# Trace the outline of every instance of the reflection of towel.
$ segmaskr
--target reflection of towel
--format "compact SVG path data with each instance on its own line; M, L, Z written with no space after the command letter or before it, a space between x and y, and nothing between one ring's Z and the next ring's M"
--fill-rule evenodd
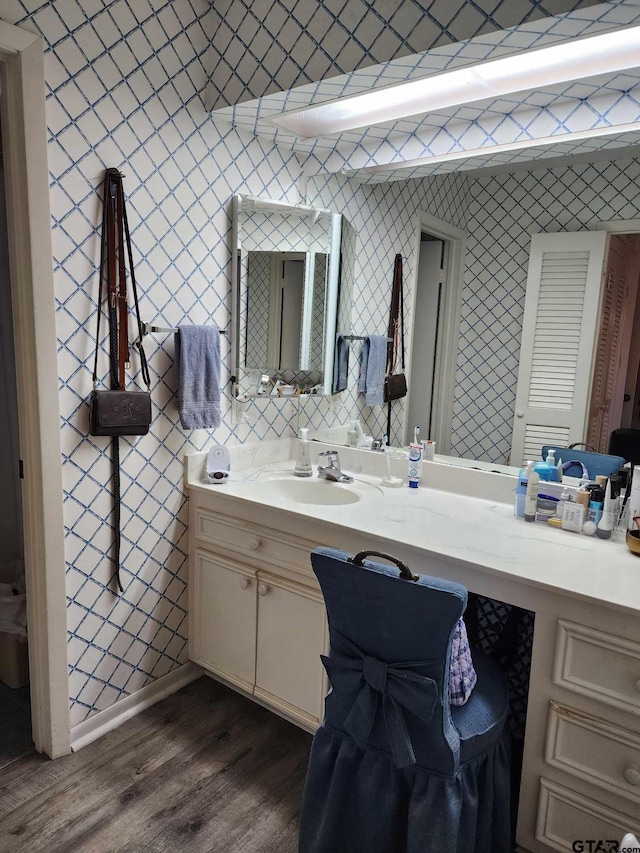
M332 393L336 393L345 390L347 386L348 367L350 346L350 341L346 339L344 335L339 334L336 339L336 343L334 359L333 378Z
M180 405L180 421L184 429L214 428L219 426L221 418L220 409L220 334L217 326L213 324L209 326L182 325L178 327L178 332L175 337L176 368L178 379L178 393Z
M382 405L384 401L384 379L386 370L387 352L387 338L379 335L370 335L363 340L361 369L358 385L358 391L366 395L366 405L371 406Z

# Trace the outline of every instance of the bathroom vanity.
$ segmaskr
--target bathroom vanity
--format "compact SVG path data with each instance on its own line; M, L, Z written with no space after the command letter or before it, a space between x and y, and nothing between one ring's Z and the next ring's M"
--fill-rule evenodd
M473 591L535 612L535 626L517 835L518 844L532 853L572 850L575 840L620 840L626 831L640 834L640 560L629 553L623 543L606 542L515 520L510 499L514 483L505 475L425 463L420 490L380 488L380 453L340 449L343 470L357 475L352 486L293 477L288 441L262 469L240 471L223 487L203 483L204 453L187 456L186 482L190 498L190 658L214 676L311 732L320 722L327 683L319 657L327 648L328 637L322 596L310 566L309 552L319 544L354 552L366 548L389 552L407 562L415 571L456 581ZM326 449L318 442L313 452Z

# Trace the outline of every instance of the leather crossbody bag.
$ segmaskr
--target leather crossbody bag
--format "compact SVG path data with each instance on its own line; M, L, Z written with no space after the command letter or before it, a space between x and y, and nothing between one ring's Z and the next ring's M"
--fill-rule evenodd
M123 590L120 578L121 518L119 437L148 434L152 416L150 390L150 376L142 342L144 330L141 320L121 173L116 169L108 169L105 174L97 325L93 377L93 388L89 400L89 431L92 436L111 436L114 510L114 577L119 591ZM126 369L130 368L130 355L125 258L125 251L127 255L138 328L138 337L134 345L140 356L142 378L147 391L126 389ZM100 345L100 322L105 300L109 322L110 389L98 389L98 356Z

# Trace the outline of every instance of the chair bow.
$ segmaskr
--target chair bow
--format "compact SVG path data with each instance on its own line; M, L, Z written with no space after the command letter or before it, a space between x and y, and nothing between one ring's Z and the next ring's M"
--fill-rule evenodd
M365 655L344 636L339 637L358 657L321 656L332 687L336 694L357 693L352 706L344 721L344 728L360 746L364 746L368 740L373 727L380 699L394 763L399 769L416 764L415 752L407 729L403 707L428 724L439 699L438 685L434 679L417 674L414 670L421 665L415 662L387 664L373 657Z

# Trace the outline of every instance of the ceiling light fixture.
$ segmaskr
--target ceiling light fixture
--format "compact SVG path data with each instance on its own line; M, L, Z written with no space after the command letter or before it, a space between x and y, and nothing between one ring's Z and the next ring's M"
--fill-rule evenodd
M469 103L599 75L619 72L640 66L640 26L625 29L523 52L402 83L376 89L363 94L343 98L270 117L273 123L303 139L323 136L388 122Z
M403 172L398 178L406 179L408 170L415 169L424 166L434 167L444 163L472 159L478 157L486 158L492 155L523 151L539 148L548 148L549 156L566 153L554 151L554 147L569 143L578 143L582 141L634 133L638 134L637 144L640 144L640 121L613 127L601 127L589 130L525 140L509 143L490 145L479 148L462 151L458 150L439 155L427 156L410 160L403 160L353 169L342 169L342 174L351 177L365 176L369 174ZM586 150L579 153L591 153L603 149L595 145L590 151ZM489 167L502 164L484 163ZM503 161L508 165L511 161Z

